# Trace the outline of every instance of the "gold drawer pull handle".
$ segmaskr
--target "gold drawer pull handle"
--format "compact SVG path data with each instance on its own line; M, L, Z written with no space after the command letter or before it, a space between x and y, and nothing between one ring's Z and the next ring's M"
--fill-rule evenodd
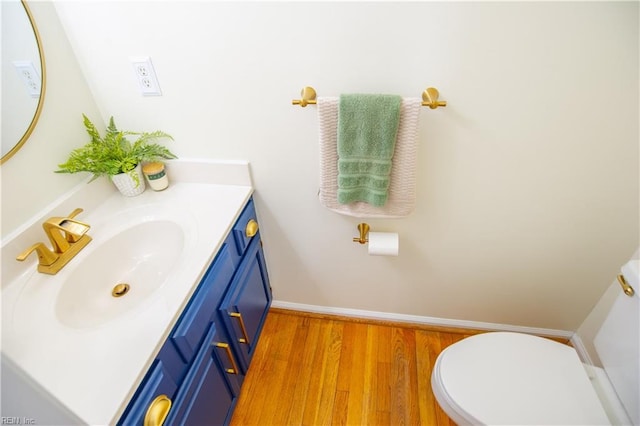
M259 228L258 223L254 219L250 219L247 224L245 228L245 235L249 238L251 238L257 234Z
M623 275L618 275L617 278L622 288L624 293L628 296L632 297L635 293L635 292L632 286L628 284L626 280Z
M172 404L171 401L167 395L159 395L152 401L147 410L143 422L144 426L162 426L167 417Z
M243 319L240 313L233 312L229 314L231 317L238 318L240 323L241 330L244 337L245 338L242 338L238 339L240 343L245 343L249 345L250 345L249 339Z
M237 367L229 345L229 344L225 343L221 343L219 342L215 344L216 347L225 349L225 350L230 361L233 368L229 368L225 371L230 374L237 374Z

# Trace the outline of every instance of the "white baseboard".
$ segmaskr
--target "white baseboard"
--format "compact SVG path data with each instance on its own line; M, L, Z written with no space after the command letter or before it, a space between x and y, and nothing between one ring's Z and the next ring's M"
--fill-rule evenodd
M367 319L380 320L438 326L443 327L486 330L489 331L508 331L571 339L575 333L570 331L502 324L451 319L382 312L354 309L303 304L274 300L271 307L291 310L315 313Z

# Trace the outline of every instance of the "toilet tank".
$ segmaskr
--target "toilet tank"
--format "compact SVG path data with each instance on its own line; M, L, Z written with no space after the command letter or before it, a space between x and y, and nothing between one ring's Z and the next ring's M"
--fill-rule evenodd
M622 267L622 274L627 283L635 289L635 294L631 296L626 295L621 288L613 305L597 334L594 340L594 345L606 373L617 395L634 425L640 425L640 278L639 273L640 261L635 259L630 261Z

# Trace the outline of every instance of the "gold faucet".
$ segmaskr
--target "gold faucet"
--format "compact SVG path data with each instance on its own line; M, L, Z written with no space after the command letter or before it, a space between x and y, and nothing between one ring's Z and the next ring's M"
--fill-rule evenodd
M90 225L72 219L84 210L80 208L78 208L66 217L52 217L46 220L42 225L45 233L52 244L52 249L50 249L44 244L40 242L35 244L16 257L17 261L24 261L34 250L38 256L38 272L54 275L58 272L89 243L93 239L85 233L90 229Z

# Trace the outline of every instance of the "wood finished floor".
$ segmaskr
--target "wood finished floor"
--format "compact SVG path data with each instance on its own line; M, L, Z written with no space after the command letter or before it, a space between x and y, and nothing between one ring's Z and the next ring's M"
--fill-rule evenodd
M443 330L404 324L372 322L313 314L307 315L273 308L269 313L250 368L247 375L231 422L231 426L262 425L454 425L439 407L431 390L430 381L431 372L437 356L445 347L479 331Z

